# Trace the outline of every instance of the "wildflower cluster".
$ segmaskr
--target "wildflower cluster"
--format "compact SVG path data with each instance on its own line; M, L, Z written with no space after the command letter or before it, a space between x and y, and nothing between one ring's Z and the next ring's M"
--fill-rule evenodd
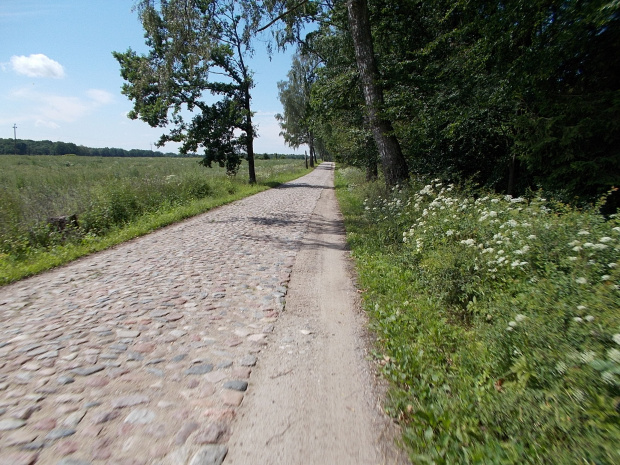
M519 198L470 191L436 180L376 194L376 187L365 188L364 221L356 217L353 247L371 321L382 347L383 371L398 389L389 411L403 421L407 436L420 456L439 463L475 463L474 457L484 457L485 463L532 463L542 458L550 463L616 463L619 451L610 445L620 442L620 414L616 406L620 390L620 223L617 217L604 218L595 211L580 211L534 194Z

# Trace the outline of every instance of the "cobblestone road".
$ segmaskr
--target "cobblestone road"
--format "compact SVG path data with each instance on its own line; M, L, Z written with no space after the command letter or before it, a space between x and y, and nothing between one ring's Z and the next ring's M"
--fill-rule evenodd
M44 464L63 465L102 464L172 464L211 465L220 463L227 450L230 423L243 399L252 367L256 364L281 311L292 266L313 209L333 173L333 165L325 163L310 174L284 186L248 198L43 274L0 289L0 465Z

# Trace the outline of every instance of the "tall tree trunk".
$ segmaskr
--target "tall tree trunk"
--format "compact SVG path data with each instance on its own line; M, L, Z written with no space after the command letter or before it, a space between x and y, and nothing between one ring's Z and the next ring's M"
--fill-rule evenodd
M310 167L314 167L315 165L314 147L314 143L311 134L308 138L308 142L310 158Z
M516 182L516 177L518 166L518 161L514 153L513 153L511 161L509 168L509 177L507 191L507 195L514 195Z
M246 149L247 153L249 174L249 183L254 185L257 181L256 180L253 143L254 139L254 131L252 123L251 110L250 103L251 99L250 95L249 86L244 91L244 106L247 113L245 122L247 139Z
M393 128L390 121L384 119L380 114L384 102L382 89L379 79L379 73L375 58L368 14L367 0L347 0L347 5L349 24L354 45L358 71L362 84L371 130L381 157L381 161L387 185L391 186L408 180L408 168L399 143L393 133Z
M377 163L373 160L369 160L368 164L366 166L366 181L371 182L373 182L377 180L378 176Z

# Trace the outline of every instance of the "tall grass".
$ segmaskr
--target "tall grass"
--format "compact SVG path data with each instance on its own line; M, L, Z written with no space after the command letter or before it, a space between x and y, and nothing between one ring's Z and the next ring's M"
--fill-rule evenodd
M388 411L404 425L403 440L414 463L607 464L620 463L620 224L619 218L604 219L594 210L577 210L533 193L525 198L510 198L443 184L440 180L412 181L411 185L388 191L376 184L367 184L358 170L346 169L337 171L338 194L346 221L348 239L358 268L366 307L379 340L376 356L393 387Z
M306 173L302 163L297 160L256 160L258 185L248 185L242 172L235 178L227 177L224 168L207 169L197 164L198 159L178 158L111 158L64 156L0 156L0 284L58 265L85 253L103 248L213 207L260 191ZM77 215L77 222L60 229L51 219Z

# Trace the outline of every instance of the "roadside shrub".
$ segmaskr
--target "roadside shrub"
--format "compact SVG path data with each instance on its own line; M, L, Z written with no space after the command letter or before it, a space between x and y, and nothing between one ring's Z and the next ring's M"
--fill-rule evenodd
M404 440L415 463L620 463L620 269L620 221L615 217L606 220L595 211L578 210L547 199L540 192L521 198L504 197L444 184L437 179L387 191L362 184L358 174L348 172L340 180L349 187L338 190L347 222L347 229L365 293L365 302L379 340L384 373L394 384L388 410L404 424Z

